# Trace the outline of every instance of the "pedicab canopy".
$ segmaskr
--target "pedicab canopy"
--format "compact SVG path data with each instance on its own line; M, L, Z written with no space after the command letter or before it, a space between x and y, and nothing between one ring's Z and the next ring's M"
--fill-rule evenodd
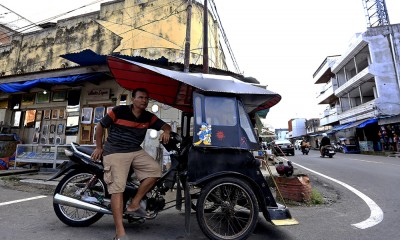
M230 76L198 73L187 73L170 70L145 64L120 58L109 56L107 59L108 65L116 81L124 88L130 90L141 87L149 90L149 97L153 99L186 112L192 112L193 108L192 103L193 91L205 92L217 95L232 95L241 97L246 113L253 113L270 108L276 104L281 100L281 96L278 94L242 81Z

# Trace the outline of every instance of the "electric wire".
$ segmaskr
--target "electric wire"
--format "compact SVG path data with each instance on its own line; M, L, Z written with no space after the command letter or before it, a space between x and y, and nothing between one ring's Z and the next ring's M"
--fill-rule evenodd
M183 45L181 46L163 37L147 31L141 28L147 25L160 21L164 20L174 15L181 13L186 10L177 11L178 8L184 4L182 2L171 14L159 19L149 22L137 27L130 29L125 32L119 34L123 34L130 31L137 30L151 34L166 40L180 48L183 52ZM105 0L97 0L90 3L74 9L40 21L33 24L37 24L34 27L41 23L50 21L73 12ZM123 20L132 20L137 19L146 14L150 13L168 5L175 2L180 0L172 0L167 3L163 5L155 7L152 9L135 17L129 16L129 18ZM76 51L93 46L94 45L108 40L103 40L101 41L72 50L72 51ZM44 62L48 61L48 59L44 60L22 66L20 68L37 65ZM116 24L129 26L132 27L132 25L123 24L104 20L101 21L112 23L108 27ZM24 31L33 26L31 24L20 29L26 28ZM195 65L203 54L198 54L199 58L195 61ZM129 7L123 8L124 9L133 8L139 4L134 5ZM140 34L136 34L138 35L133 36L127 40L133 39L131 38L136 37ZM196 48L189 50L192 51L200 48ZM200 11L200 15L202 15L204 11ZM9 72L12 70L6 70L3 72ZM215 63L212 59L208 59L211 60L215 65ZM199 41L202 41L202 36L201 38ZM54 59L59 56L51 58ZM12 35L18 34L17 32ZM196 45L199 46L200 42ZM83 34L82 32L77 34ZM211 49L216 49L216 47L215 47ZM214 54L216 53L214 50ZM181 57L175 58L177 59Z
M98 0L91 3L69 11L52 17L42 20L36 23L37 24L44 23L42 22L47 22L53 20L77 10L79 10L85 7L95 4L105 0ZM150 13L159 9L174 2L179 1L181 0L171 0L165 4L154 8L154 9L145 13L146 14ZM11 35L6 36L2 38L0 38L1 41L4 38L11 37L14 35L20 35L20 33L14 33ZM124 10L135 7L136 6L140 4L136 4L134 5L129 7L123 8L120 10ZM135 18L131 18L123 19L124 20L131 20L139 18L139 16ZM31 25L27 25L29 26L25 26L22 28L28 27ZM122 25L119 23L115 23L113 24L118 24ZM128 25L126 26L130 26L132 25ZM111 26L110 24L109 26ZM80 34L79 32L78 34Z
M222 22L219 16L214 0L210 0L212 4L211 3L212 7L214 7L216 15L216 18L221 28L221 33L222 35L226 45L229 53L231 57L232 61L237 72L237 73L241 74L241 72L239 66L233 53L233 51L231 47L227 36L223 27Z
M8 31L10 32L6 32L6 34L8 33L12 33L12 35L16 35L21 34L17 31L26 31L32 28L41 26L37 26L43 23L48 22L52 20L56 19L71 13L73 12L95 4L107 0L97 0L90 3L74 9L68 11L57 15L43 20L38 21L38 22L27 25L13 30L14 32ZM9 9L1 5L3 7L9 10ZM12 10L10 10L10 11L14 12ZM30 22L32 21L27 20ZM0 40L2 39L1 37Z
M166 16L144 24L140 26L133 28L119 34L123 34L126 33L130 31L136 30L138 29L139 31L141 27L160 21L164 20L170 17L185 11L186 10L176 11L178 7L182 6L184 4L180 4L172 13ZM100 44L105 41L107 41L108 40L103 40L92 44L83 46L79 48L73 49L70 51L77 51L81 50L85 48L85 49L92 46L96 44ZM48 61L48 59L42 61L38 61L34 63L26 64L20 67L22 68L30 66L38 65L39 64ZM168 3L179 1L180 0L173 0ZM11 70L6 70L3 72L11 72ZM114 24L118 24L120 23L111 22L110 23ZM58 58L58 56L56 57L50 58L53 59ZM162 6L169 5L167 4L166 4ZM130 26L132 25L127 25ZM81 34L83 33L78 33Z

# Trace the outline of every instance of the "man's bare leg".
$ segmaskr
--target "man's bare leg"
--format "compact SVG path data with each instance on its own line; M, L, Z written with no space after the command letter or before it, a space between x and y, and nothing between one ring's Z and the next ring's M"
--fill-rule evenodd
M136 211L140 206L140 201L144 196L155 184L158 178L149 177L149 178L144 179L139 186L137 194L136 194L131 203L127 208L127 211Z
M122 218L123 210L123 193L113 193L111 197L111 205L116 232L117 238L124 236L126 233L123 224L123 216Z

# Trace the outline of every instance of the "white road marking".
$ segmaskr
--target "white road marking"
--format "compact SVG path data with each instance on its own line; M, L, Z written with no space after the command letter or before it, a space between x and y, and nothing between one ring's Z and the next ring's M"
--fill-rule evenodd
M384 215L382 210L374 201L364 194L351 186L345 183L320 173L296 163L291 163L293 164L321 176L339 184L343 186L351 191L361 198L363 200L364 200L370 209L371 213L369 218L361 222L354 224L351 225L360 229L365 229L376 225L380 223L383 219L383 215Z
M375 161L365 160L353 158L349 158L345 160L347 160L358 161L372 163L380 164L389 165L400 167L400 165L399 164L395 164L383 162L379 162Z
M6 202L0 203L0 207L1 206L17 203L22 202L33 200L34 200L47 197L47 196L42 195L40 196L39 196L28 198L17 200Z

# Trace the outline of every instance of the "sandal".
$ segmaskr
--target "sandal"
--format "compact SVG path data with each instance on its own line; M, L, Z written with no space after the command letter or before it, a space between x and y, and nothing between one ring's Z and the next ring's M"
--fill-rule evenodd
M114 240L129 240L129 239L128 235L125 235L119 238L116 236L112 239Z
M124 213L130 215L131 215L135 217L148 217L148 214L146 210L140 207L138 209L134 211L130 211L126 210Z

